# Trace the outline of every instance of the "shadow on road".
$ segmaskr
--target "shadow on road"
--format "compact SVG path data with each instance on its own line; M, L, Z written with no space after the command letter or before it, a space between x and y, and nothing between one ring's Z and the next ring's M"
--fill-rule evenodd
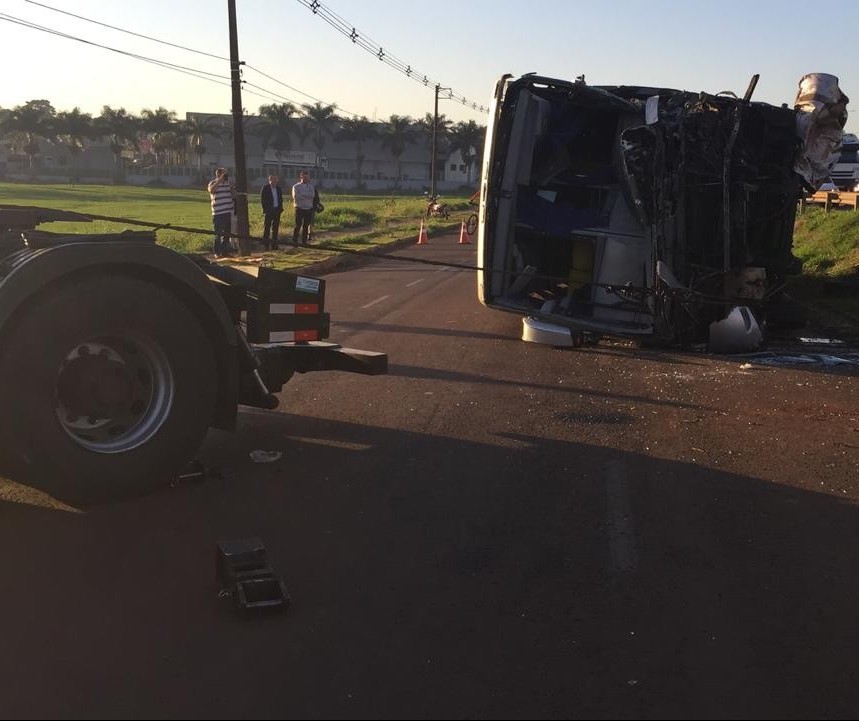
M829 494L811 493L713 469L514 433L483 443L290 415L258 412L243 414L241 437L212 431L200 457L213 472L207 480L77 514L8 502L0 504L3 578L3 716L13 717L286 718L851 717L859 706L855 650L859 521L855 507ZM295 605L283 615L244 619L215 592L214 558L217 541L250 536L263 538L272 564L288 585ZM284 456L275 463L253 464L248 448L277 448Z

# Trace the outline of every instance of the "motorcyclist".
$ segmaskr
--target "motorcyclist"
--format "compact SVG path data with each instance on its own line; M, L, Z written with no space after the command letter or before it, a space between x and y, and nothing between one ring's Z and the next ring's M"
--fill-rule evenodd
M441 216L446 217L449 215L446 204L443 203L438 200L438 196L430 196L428 203L426 214L427 217L434 216Z

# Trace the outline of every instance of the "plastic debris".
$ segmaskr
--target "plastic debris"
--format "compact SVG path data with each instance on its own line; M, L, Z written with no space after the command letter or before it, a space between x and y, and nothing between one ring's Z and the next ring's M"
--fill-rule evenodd
M249 455L252 461L259 463L270 463L279 460L282 456L282 452L278 451L252 450Z
M834 345L843 346L845 345L845 341L838 339L834 339L818 337L800 337L799 341L804 344L821 345Z
M740 357L747 358L749 363L772 366L801 366L820 365L826 367L841 365L859 365L859 354L845 354L838 356L827 354L810 353L788 354L769 352L764 352L753 354L746 354Z

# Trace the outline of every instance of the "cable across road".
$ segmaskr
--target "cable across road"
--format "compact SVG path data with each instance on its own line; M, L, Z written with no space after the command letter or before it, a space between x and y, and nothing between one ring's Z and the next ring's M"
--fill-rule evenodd
M450 267L459 269L477 271L482 270L480 266L452 263L420 258L411 258L399 255L394 255L374 250L358 250L322 243L314 243L313 249L326 251L338 254L349 254L358 256L387 259L404 261L421 264ZM125 217L110 216L74 211L78 215L91 219L149 228L156 230L170 230L211 236L213 231L209 229L178 225L170 223L156 223ZM262 238L254 236L244 236L234 233L230 233L230 237L242 240L261 242Z
M736 300L749 305L751 299L735 299L706 294L690 288L662 287L657 288L637 286L630 284L611 284L591 282L588 286L600 288L626 301L641 306L649 296L671 297L681 303L722 304ZM478 272L486 270L483 266L392 254L372 249L357 250L324 243L314 243L313 249L343 255L352 255L367 258L391 260L430 266L443 267ZM76 215L85 218L148 228L155 230L170 230L212 236L212 230L195 227L176 225L169 223L156 223L125 217L109 216L75 211ZM527 275L528 279L552 282L567 282L566 278L523 271L518 271L518 275ZM230 233L230 237L242 240L261 242L261 238ZM494 272L517 274L514 270L498 268ZM186 253L190 256L201 256L206 255L201 253ZM299 266L286 272L300 272Z

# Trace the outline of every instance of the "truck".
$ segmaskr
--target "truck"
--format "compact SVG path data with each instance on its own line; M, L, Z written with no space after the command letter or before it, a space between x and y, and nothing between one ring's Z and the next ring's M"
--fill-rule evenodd
M853 133L844 133L839 157L831 172L832 183L840 190L855 191L859 190L859 137Z
M571 81L531 73L518 78L504 74L496 85L487 127L480 191L477 288L480 302L493 309L523 315L523 340L571 347L604 336L635 340L652 346L708 349L714 352L746 352L765 345L768 327L796 322L784 290L787 277L802 270L791 249L797 201L827 179L840 151L848 99L832 74L808 74L801 79L794 108L750 100L759 77L755 74L744 94L693 92L653 86L590 86L582 76Z
M46 492L64 502L83 506L148 492L170 485L192 462L209 428L236 430L239 405L275 409L280 401L276 395L295 373L336 370L376 376L387 372L386 353L346 348L329 341L330 317L324 308L325 279L262 267L257 274L216 263L201 255L179 253L157 243L155 230L131 230L101 234L49 232L38 226L55 221L92 221L89 215L31 206L0 205L0 380L4 413L0 413L0 474Z

